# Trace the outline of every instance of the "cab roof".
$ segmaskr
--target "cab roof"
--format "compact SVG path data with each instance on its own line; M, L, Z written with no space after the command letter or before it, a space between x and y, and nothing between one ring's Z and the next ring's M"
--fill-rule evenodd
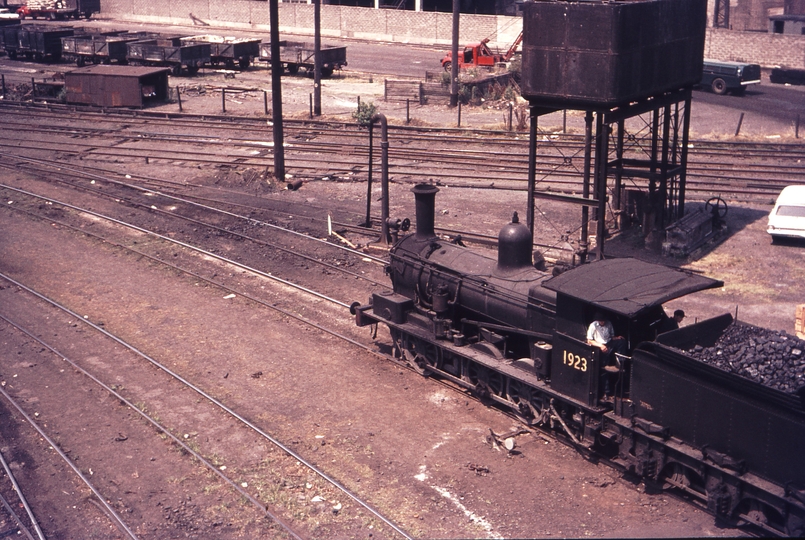
M645 310L682 296L699 291L723 286L723 281L717 280L678 269L646 262L631 258L614 258L594 262L571 269L544 282L543 286L548 289L622 316L633 318Z

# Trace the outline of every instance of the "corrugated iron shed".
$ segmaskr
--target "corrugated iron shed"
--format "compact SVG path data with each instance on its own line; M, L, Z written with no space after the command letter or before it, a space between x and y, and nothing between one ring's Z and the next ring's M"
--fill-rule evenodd
M93 65L65 73L66 98L68 103L84 104L108 107L131 107L142 108L151 103L162 103L168 100L168 76L170 69L164 68L107 65Z

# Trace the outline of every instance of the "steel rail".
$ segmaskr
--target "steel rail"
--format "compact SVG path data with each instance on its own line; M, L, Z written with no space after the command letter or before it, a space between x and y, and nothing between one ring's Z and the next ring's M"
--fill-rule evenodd
M23 492L16 480L10 468L2 454L0 451L0 461L7 476L11 482L15 491L29 518L38 536L42 540L46 539L34 515L32 510L24 496ZM16 514L14 514L15 520L16 518Z
M154 194L179 202L191 205L209 211L215 212L245 221L250 224L266 227L303 238L310 241L321 243L340 250L383 264L387 262L386 260L367 254L351 248L331 243L325 240L313 236L249 217L199 203L170 194L134 184L112 179L104 176L84 171L52 161L14 155L13 159L38 164L45 164L54 168L71 172L135 190L145 193ZM237 234L230 231L226 231L231 234Z
M166 436L223 480L279 525L287 532L298 540L303 540L285 521L273 513L263 504L233 480L227 477L221 470L174 434L167 428L152 418L124 396L84 369L66 355L58 350L17 323L0 314L0 318L27 336L58 357L112 395L128 407L159 432ZM1 277L30 292L31 291L0 272Z
M218 187L214 188L200 184L192 184L154 178L136 174L128 174L133 178L140 178L146 185L152 183L164 188L180 189L184 188L207 189L226 192L238 195L244 195L242 191L223 189ZM108 175L125 176L121 172L84 165L79 169L68 167L59 162L40 158L24 158L30 161L47 165L59 170L66 170L71 169L85 175L89 171L100 174L102 178L111 179ZM487 245L497 245L497 235L463 231L442 227L435 227L435 231L448 235L460 236L467 241ZM183 194L181 200L188 201L197 200L256 211L266 211L265 207L257 206L225 200L189 194ZM373 233L380 234L380 230L372 226L368 227L332 220L332 226L349 230L356 233L365 235ZM326 219L283 210L283 215L326 223ZM363 256L381 264L387 264L388 260L373 256L368 253ZM324 207L306 204L306 206L319 209L323 212L328 211ZM370 217L373 222L379 222L380 217L376 215ZM354 213L356 219L364 219L365 216ZM272 199L260 199L264 202L277 202ZM45 170L33 169L34 173L43 173ZM168 194L178 197L176 191ZM230 231L225 232L235 234Z
M134 533L126 524L116 511L107 503L105 498L89 480L61 449L56 442L49 437L11 396L6 391L1 385L0 392L6 399L25 419L54 450L94 494L109 516L116 525L120 531L125 533L128 537L134 540L138 538ZM0 277L7 278L1 273Z
M366 276L339 266L326 262L292 249L219 226L208 223L198 219L160 209L151 204L128 200L124 201L111 194L70 183L62 179L55 179L56 182L62 183L72 188L119 203L142 209L150 213L154 213L205 227L221 233L252 242L256 244L272 248L340 273L381 286L385 285ZM137 189L139 187L108 179L108 183ZM176 197L173 201L193 205L193 201ZM219 213L226 211L209 206L206 210L213 210ZM341 245L324 242L328 245L341 249ZM388 261L375 260L381 264ZM84 178L74 173L73 177ZM240 216L241 219L252 219L244 216ZM290 229L280 228L284 231L290 231ZM370 257L364 253L363 258ZM40 169L39 174L45 171Z
M339 482L335 480L277 439L213 396L140 350L114 335L102 327L81 316L65 306L32 289L4 274L0 273L0 277L68 314L106 336L130 351L139 356L209 401L276 446L303 464L310 470L329 483L397 532L406 539L413 540L409 535L363 500L359 498ZM279 311L284 311L286 315L292 316L298 320L305 319L279 308L273 307ZM366 347L345 336L338 336L352 343ZM313 323L318 328L333 334L335 333Z
M726 179L722 182L698 182L695 175L688 175L687 190L693 192L727 194L756 195L767 195L776 194L780 187L790 184L790 178L779 179L764 177L743 177L733 176L731 181L725 174L703 174L698 177L713 179L717 178ZM398 170L398 175L403 178L410 175L427 176L454 187L469 187L477 189L495 189L501 187L494 185L503 182L509 182L522 185L527 181L520 176L510 176L504 177L485 174L483 182L466 182L466 171L458 171L454 168L449 168L450 173L418 168L410 171L400 170L400 166L394 165ZM170 161L191 161L200 163L232 165L230 159L189 158L185 155L158 156L150 155L138 151L128 157ZM577 191L579 181L573 173L560 171L539 169L538 173L545 175L573 178L573 180L559 180L545 177L541 182L557 186L567 186L567 191ZM235 159L246 160L241 165L264 166L271 167L271 160L237 155ZM308 165L297 164L294 169L301 171L314 171L321 175L319 163L312 163ZM64 148L40 147L35 149L80 155L86 155L81 152ZM735 182L756 183L755 189L735 189ZM102 151L91 155L120 157L120 152ZM0 147L19 149L19 146L0 142ZM340 170L354 169L352 162L347 162ZM14 155L18 159L23 159L22 155ZM765 182L768 187L764 188L761 182ZM338 174L336 171L327 174ZM519 188L503 188L515 190ZM330 159L329 164L334 164Z
M81 208L74 205L0 183L0 187L55 204L111 222L147 235L155 237L167 242L175 244L190 250L258 275L313 295L337 305L348 308L349 304L335 299L274 275L248 266L231 259L216 254L212 252L149 230L90 210Z
M764 181L769 181L768 174L763 178L748 178L744 176L738 177L734 177L733 181L759 182ZM249 156L245 157L240 155L235 156L228 156L238 159L246 159L256 163L265 163L261 161L253 156ZM697 190L699 186L697 184L694 180L695 175L691 174L689 177L689 188L692 190ZM445 179L449 178L453 179L457 178L457 174L436 173L435 176ZM785 167L785 171L789 174L792 172L798 172L800 168L793 166ZM509 160L510 162L509 167L516 169L516 164L523 161L513 158ZM167 158L164 156L158 156L159 159L175 160L180 158L180 156L173 155ZM300 170L308 170L312 169L317 170L319 166L300 166ZM518 178L502 178L498 181L514 181L512 182L523 181ZM748 195L754 195L758 190L756 189L751 191L747 190L743 190L742 193ZM567 174L555 169L550 171L554 175L562 175ZM704 175L709 178L717 178L727 176L723 174L717 175L712 175ZM743 167L740 172L755 170L751 167ZM691 163L691 167L688 168L693 172L700 170ZM343 165L347 168L352 168L353 165L351 161ZM131 150L134 152L140 152L135 157L142 157L142 150ZM734 192L733 186L729 186L726 190L726 192ZM770 180L775 183L780 182L781 184L788 180ZM710 189L704 188L698 191L713 191ZM711 170L712 165L708 165L708 167L702 170ZM336 145L335 147L341 148L344 145ZM115 150L118 150L117 154L121 153L119 147ZM71 146L74 147L76 143L72 143ZM768 172L768 167L763 171ZM127 140L132 140L129 138L123 137ZM725 190L718 190L719 192L723 192ZM440 138L444 141L444 136ZM401 171L401 175L406 172ZM416 170L411 172L414 173L418 171ZM331 159L330 161L331 165L333 162ZM420 167L421 167L421 164L416 164ZM52 148L48 148L48 150L52 150ZM98 152L102 154L106 152ZM513 161L515 165L511 165ZM97 145L91 145L94 147Z
M513 154L510 149L506 152L492 152L480 149L464 150L454 156L447 155L443 152L430 150L426 148L414 149L408 147L404 149L391 148L391 157L429 158L438 159L443 163L454 163L465 164L469 161L475 161L488 166L490 156L501 158L499 163L513 173L522 172L527 168L526 157ZM266 148L265 144L249 139L237 139L227 138L223 141L221 136L186 135L176 134L153 135L134 132L130 135L117 132L115 136L124 141L135 142L154 141L208 144L223 144L234 147L259 148ZM753 165L737 166L734 159L727 162L711 162L699 165L695 159L699 153L691 152L688 173L712 170L714 166L729 167L733 172L769 172L770 165ZM344 142L319 142L312 144L306 141L293 143L306 151L330 152L339 155L343 155ZM774 170L805 174L803 166L775 164ZM539 156L542 164L558 159L563 159L562 155L553 156L543 154ZM148 151L140 148L132 149L116 146L116 151L125 150L133 152ZM366 152L361 144L352 155L364 155ZM155 159L178 159L174 156L149 156ZM201 152L184 152L189 155L209 155ZM53 132L64 135L64 128L59 127ZM788 157L805 157L805 151ZM79 146L95 148L98 146L87 143ZM109 135L114 130L97 130ZM95 154L109 155L96 149ZM245 156L246 159L255 160L255 156ZM244 156L233 155L226 157L244 158ZM31 131L30 126L26 125L26 133ZM446 138L439 138L439 142L444 143ZM434 139L427 139L431 144ZM76 145L71 141L71 147ZM489 145L484 141L484 147Z
M230 129L242 133L244 122L254 124L251 129L261 131L270 131L264 119L257 119L250 117L180 114L168 114L145 111L113 111L88 108L82 108L82 117L93 116L107 122L138 121L142 124L164 123L173 128L178 124L186 127L196 125L207 128L212 124L221 129ZM484 144L497 144L501 145L526 144L525 140L519 138L521 133L496 130L487 130L467 128L457 128L410 126L389 126L390 130L403 134L420 133L421 137L407 135L410 140L433 141L427 134L438 133L438 140L455 142L468 141L477 141L482 135ZM802 153L802 146L797 143L778 143L746 141L713 141L702 139L691 139L690 148L711 148L713 153L736 156L735 148L751 149L763 155L767 155L775 149L783 149L790 148ZM360 133L360 128L354 123L327 121L301 120L285 119L289 131L298 130L304 132L307 128L315 137L325 133L334 133L340 136ZM560 140L550 140L550 146L577 146L582 144L582 136L570 133L561 133L561 139L571 142L565 143ZM76 108L63 108L65 112L57 113L49 110L37 109L38 113L61 119L67 114L76 114ZM12 106L11 102L0 103L0 110L9 110ZM33 106L29 104L23 111L27 118ZM52 110L58 110L58 106L51 106Z
M142 124L167 124L174 128L177 123L188 126L197 125L201 127L208 127L212 124L219 128L230 129L241 132L245 124L250 124L250 129L267 129L267 123L271 119L248 116L181 113L168 113L149 111L129 110L121 111L88 106L83 107L62 105L50 103L46 105L36 103L4 101L0 103L0 110L31 116L31 109L43 116L62 118L66 115L75 115L80 114L82 118L96 117L105 121L115 121L138 122ZM388 127L392 130L404 133L439 134L440 141L455 134L456 140L470 140L469 134L479 137L496 137L504 144L505 139L517 138L524 133L476 128L453 128L438 126L431 127L398 125ZM342 134L348 129L359 131L360 127L356 123L307 119L283 119L289 131L309 129L318 134L325 132L336 132ZM691 139L690 147L709 146L731 155L735 155L735 148L754 148L765 149L770 145L781 148L786 147L800 149L801 145L797 143L742 141L712 141L704 139ZM583 136L570 133L562 133L561 137L579 142L583 141ZM546 132L545 135L552 136L553 132Z
M24 534L30 540L35 540L28 529L28 527L24 525L17 514L4 496L0 494L0 503L6 511L12 521L13 520L17 525L17 529L12 528L4 531L0 531L0 538L5 538L5 537L15 533L20 534ZM44 540L44 537L40 537L40 540Z

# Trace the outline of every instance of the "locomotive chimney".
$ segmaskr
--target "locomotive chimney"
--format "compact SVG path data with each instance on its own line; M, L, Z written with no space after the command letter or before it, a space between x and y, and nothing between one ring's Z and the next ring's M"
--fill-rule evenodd
M435 186L424 184L418 184L411 190L415 195L416 217L416 240L429 240L435 237L434 225L435 217L435 194L440 190Z
M512 219L512 222L501 229L498 240L498 259L497 270L500 272L510 272L524 267L531 266L532 237L529 228L519 222L518 214L515 212Z

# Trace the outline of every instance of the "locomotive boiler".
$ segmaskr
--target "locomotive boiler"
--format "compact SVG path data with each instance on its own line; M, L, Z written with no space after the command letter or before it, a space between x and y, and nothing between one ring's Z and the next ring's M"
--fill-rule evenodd
M374 293L366 307L354 302L351 310L359 327L384 323L389 328L395 356L423 375L444 378L475 393L482 401L509 409L523 422L552 432L590 457L606 458L615 467L638 474L648 483L685 493L727 524L751 524L772 535L805 535L805 467L801 464L805 441L805 341L778 333L772 340L780 354L768 361L762 347L748 359L729 363L744 366L740 372L708 361L707 350L720 359L725 351L754 351L769 331L736 321L728 314L659 334L666 301L724 284L719 280L629 258L599 260L553 275L533 267L531 232L515 218L500 231L497 260L438 237L434 231L435 186L419 185L413 188L416 201L416 232L400 238L391 249L387 269L392 289ZM603 313L627 343L627 353L615 355L615 369L605 370L601 350L586 341L586 329L597 313ZM603 396L605 376L614 388L614 400ZM770 376L763 362L772 363L777 371Z

